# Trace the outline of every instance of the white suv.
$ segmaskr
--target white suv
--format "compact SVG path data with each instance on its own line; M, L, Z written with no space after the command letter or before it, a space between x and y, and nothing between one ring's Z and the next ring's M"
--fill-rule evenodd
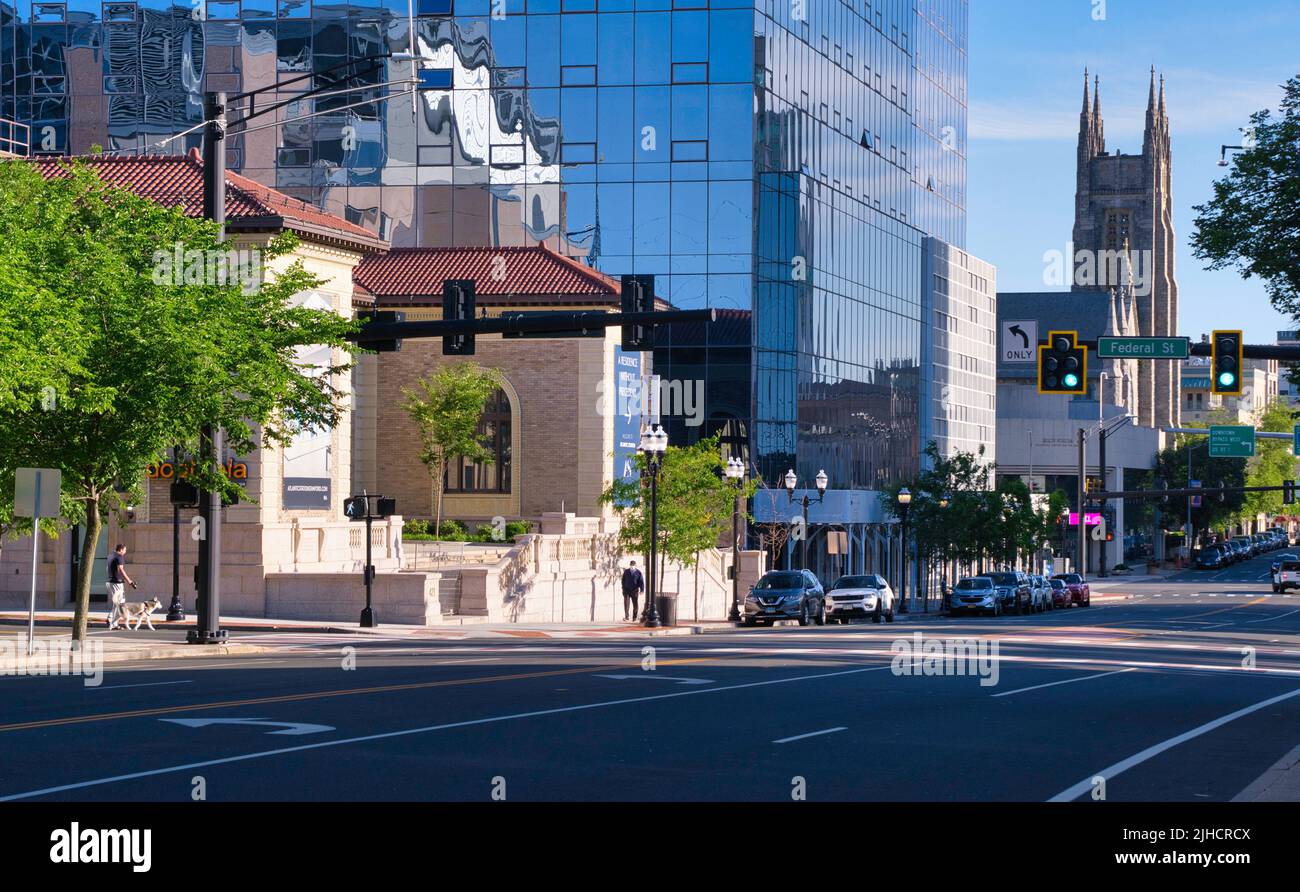
M873 622L879 623L883 617L886 622L893 622L895 613L895 595L885 579L876 574L841 576L826 593L826 618L831 621L838 620L845 625L853 618L871 617Z
M1300 589L1300 562L1293 555L1283 555L1272 571L1272 588L1275 593L1283 592L1290 588Z
M1031 578L1031 586L1032 592L1031 603L1033 612L1044 612L1053 608L1053 598L1051 586L1045 577L1034 574Z

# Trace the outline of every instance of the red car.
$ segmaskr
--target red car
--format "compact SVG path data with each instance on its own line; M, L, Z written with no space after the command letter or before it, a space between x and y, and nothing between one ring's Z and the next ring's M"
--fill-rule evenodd
M1072 573L1054 575L1051 579L1060 581L1065 584L1065 588L1069 595L1069 602L1066 606L1075 606L1086 607L1090 606L1090 588L1088 584L1079 574Z
M1056 578L1052 578L1049 582L1054 609L1058 609L1069 608L1072 603L1072 596L1069 588L1063 580Z

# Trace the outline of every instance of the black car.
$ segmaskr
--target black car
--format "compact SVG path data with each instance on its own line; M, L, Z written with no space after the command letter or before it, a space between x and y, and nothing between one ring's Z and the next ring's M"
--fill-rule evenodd
M1004 571L984 574L993 581L1002 611L1009 611L1018 614L1029 613L1032 609L1032 587L1027 575L1019 571Z
M1208 570L1219 569L1225 565L1225 557L1219 546L1208 546L1201 549L1196 553L1194 561L1196 569Z
M814 622L818 625L825 625L825 597L822 585L813 573L807 570L788 570L784 571L770 571L761 577L745 599L743 622L747 627L760 624L770 625L778 620L797 619L802 627Z

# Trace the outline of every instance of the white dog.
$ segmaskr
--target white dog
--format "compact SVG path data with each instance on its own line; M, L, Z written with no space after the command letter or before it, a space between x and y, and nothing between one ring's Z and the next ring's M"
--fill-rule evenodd
M156 597L144 602L129 602L121 605L120 612L124 627L131 630L138 630L142 622L148 625L149 630L156 630L152 624L150 614L161 608L161 601ZM135 626L131 626L131 619L135 619Z

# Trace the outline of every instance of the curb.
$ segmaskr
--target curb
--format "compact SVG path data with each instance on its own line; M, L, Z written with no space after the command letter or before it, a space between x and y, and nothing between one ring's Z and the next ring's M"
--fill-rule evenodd
M314 633L348 633L357 632L378 634L382 632L381 628L368 628L321 624L314 625L280 624L273 622L265 624L258 624L222 622L221 628L233 631L274 631L285 632L294 631ZM192 629L197 627L194 620L169 621L155 617L154 622L157 629ZM38 616L33 624L38 627L69 627L69 619L65 617ZM0 615L0 626L28 626L28 620L26 616ZM102 617L97 617L88 624L88 630L98 627L102 629Z

